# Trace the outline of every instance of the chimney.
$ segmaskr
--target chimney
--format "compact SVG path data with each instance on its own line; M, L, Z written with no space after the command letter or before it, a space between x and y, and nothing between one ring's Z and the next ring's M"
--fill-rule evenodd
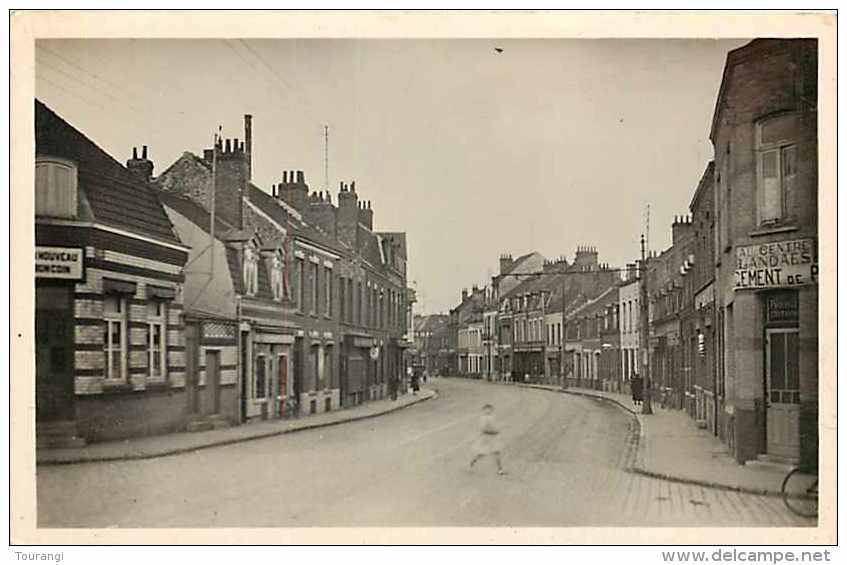
M463 303L467 300L468 296L468 292L467 288L463 288L462 291L462 301Z
M252 115L248 114L244 114L244 121L245 150L247 161L247 175L248 180L252 180Z
M352 182L349 186L342 181L338 195L338 210L336 224L336 232L339 239L349 245L354 246L357 240L357 227L359 222L360 210L358 196L355 191L355 182Z
M126 168L135 176L140 180L146 183L151 179L154 167L153 163L147 157L147 147L145 144L142 148L142 155L140 159L138 157L137 148L133 146L133 151L132 158L127 161Z
M514 262L511 254L504 253L500 255L499 262L500 274L507 272L512 266Z
M226 139L222 152L219 146L216 158L215 193L216 214L222 219L237 229L241 229L243 225L243 196L249 194L247 190L249 179L248 163L244 152L240 150L239 139Z
M363 200L362 206L359 212L359 216L358 221L368 229L368 230L373 231L373 212L371 208L371 201L364 202Z

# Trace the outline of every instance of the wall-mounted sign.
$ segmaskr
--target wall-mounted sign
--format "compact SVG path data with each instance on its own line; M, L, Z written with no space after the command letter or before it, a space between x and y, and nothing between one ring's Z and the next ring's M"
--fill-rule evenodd
M798 295L796 291L782 291L782 292L767 293L766 303L766 316L767 322L795 322L799 320L799 314Z
M795 240L767 243L757 245L738 247L736 253L735 289L780 288L816 284L818 276L817 247L815 239L806 238Z
M380 353L380 349L378 346L374 346L370 348L370 358L375 361L379 358Z
M37 246L35 250L35 278L47 278L73 280L83 280L83 270L84 250L79 248L51 247Z

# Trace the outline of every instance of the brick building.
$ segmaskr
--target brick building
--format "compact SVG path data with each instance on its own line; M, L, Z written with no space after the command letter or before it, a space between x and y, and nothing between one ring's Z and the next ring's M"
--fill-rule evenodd
M714 162L709 162L696 189L689 208L692 215L692 221L694 248L694 265L685 283L691 285L690 291L693 302L691 309L692 316L689 334L695 341L695 351L692 365L693 373L694 403L693 417L716 436L719 431L718 421L722 408L723 391L717 388L715 360L716 360L714 290Z
M36 434L39 446L77 445L85 441L99 441L175 431L186 426L186 415L183 301L183 270L189 250L179 239L154 192L145 185L150 172L136 159L123 166L39 101L35 101L35 239Z
M717 312L718 390L725 393L721 426L731 450L739 462L762 457L813 464L817 461L818 344L817 235L817 40L761 39L728 53L709 136L714 146L715 206L715 305Z

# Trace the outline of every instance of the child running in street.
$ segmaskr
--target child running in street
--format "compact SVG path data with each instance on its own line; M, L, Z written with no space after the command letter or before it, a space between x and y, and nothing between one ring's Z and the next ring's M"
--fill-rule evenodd
M490 404L484 404L482 411L482 415L480 421L480 435L474 443L474 449L475 453L470 463L470 469L480 459L486 455L494 455L498 470L498 474L502 475L506 473L502 466L501 455L502 448L498 437L499 432L494 419L494 407Z

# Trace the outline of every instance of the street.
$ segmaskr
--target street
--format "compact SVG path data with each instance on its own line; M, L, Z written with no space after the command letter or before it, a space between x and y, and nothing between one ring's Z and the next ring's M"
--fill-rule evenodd
M661 481L628 473L623 469L629 452L630 418L621 410L603 402L575 396L460 379L440 379L428 384L438 389L440 397L383 417L150 460L39 467L37 477L39 527L144 527L471 526L787 526L808 524L788 512L779 498L749 495ZM468 468L481 405L493 403L503 433L505 476L497 476L494 461L486 457L470 472ZM313 448L317 436L321 449Z

